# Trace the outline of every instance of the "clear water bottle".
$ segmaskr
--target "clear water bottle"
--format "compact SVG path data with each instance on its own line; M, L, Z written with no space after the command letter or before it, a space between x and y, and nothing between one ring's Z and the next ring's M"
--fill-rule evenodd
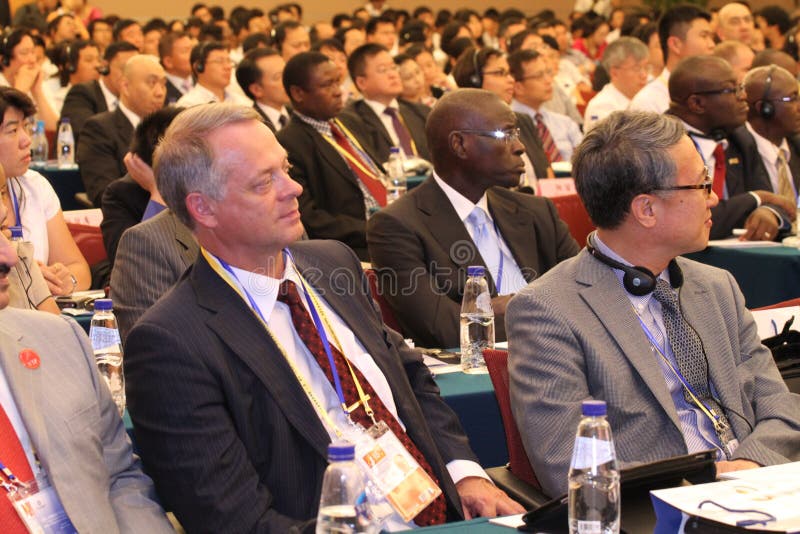
M488 372L483 356L483 350L495 347L494 313L491 306L491 298L487 282L485 278L485 268L481 266L468 266L467 271L468 276L464 290L460 318L460 333L461 367L463 372L470 374L480 374Z
M571 534L619 534L620 524L620 480L610 426L606 418L606 405L604 401L591 400L583 402L582 407L583 416L578 427L568 478L568 487L569 529Z
M361 468L354 462L355 446L348 442L333 442L328 447L328 457L329 465L324 474L319 510L316 526L316 534L340 534L361 533L370 534L378 532L379 527L372 515L366 493L365 478Z
M43 120L38 120L36 124L34 131L31 138L31 166L37 168L42 168L46 166L49 153L49 144L45 132L45 124Z
M391 147L388 161L384 164L387 174L387 203L390 203L402 196L407 192L407 182L403 162L403 156L398 147Z
M59 127L57 138L57 158L59 168L69 168L75 166L75 145L73 132L68 118L63 118Z
M99 372L108 385L112 398L116 405L121 416L124 412L126 403L123 369L123 355L119 332L116 319L113 313L112 299L97 299L95 303L95 312L92 318L89 334Z

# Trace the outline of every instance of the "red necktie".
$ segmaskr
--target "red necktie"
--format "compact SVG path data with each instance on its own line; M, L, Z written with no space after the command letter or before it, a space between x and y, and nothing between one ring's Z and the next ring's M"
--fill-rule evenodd
M295 283L286 279L280 286L278 300L289 306L295 330L310 352L315 358L329 381L334 383L327 355L320 337L306 309L303 305ZM391 413L382 402L372 387L359 370L353 365L353 370L366 395L370 398L369 403L374 412L376 420L385 422L412 456L434 481L438 486L439 482L428 462ZM341 382L342 389L348 406L360 400L348 366L344 357L336 347L331 344L331 350ZM445 523L446 514L446 503L443 493L413 519L418 526L426 526ZM367 429L373 424L361 405L351 415L352 420Z
M408 158L415 155L412 144L412 140L409 132L405 125L401 120L399 116L398 110L391 107L386 107L383 113L390 116L401 147L404 153Z
M381 207L385 207L387 203L386 189L382 182L374 176L370 175L366 170L372 167L371 163L365 160L352 145L348 139L332 119L329 123L332 135L336 143L353 158L361 164L359 165L345 157L348 165L358 178L365 186Z
M538 113L536 115L536 125L538 133L542 141L544 150L550 163L563 161L561 155L548 128L544 123L542 114Z
M726 166L724 148L722 143L718 143L715 148L713 153L715 160L712 189L719 199L723 199L723 196L725 188Z
M0 404L0 461L10 469L17 479L24 482L33 480L33 474L20 441L3 407ZM0 495L0 523L4 534L27 534L28 531L13 508L11 503L5 495ZM1 489L0 493L5 493Z

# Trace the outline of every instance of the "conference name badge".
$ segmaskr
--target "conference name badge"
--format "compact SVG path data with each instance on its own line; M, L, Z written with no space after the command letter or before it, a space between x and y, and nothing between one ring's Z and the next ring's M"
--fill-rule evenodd
M24 524L30 534L78 534L77 529L73 526L62 505L53 487L47 484L46 479L28 482L7 493L14 509Z
M384 422L380 421L367 431L372 440L365 440L361 442L356 459L361 468L381 491L394 510L407 522L414 518L441 494L441 489L408 452L399 440Z

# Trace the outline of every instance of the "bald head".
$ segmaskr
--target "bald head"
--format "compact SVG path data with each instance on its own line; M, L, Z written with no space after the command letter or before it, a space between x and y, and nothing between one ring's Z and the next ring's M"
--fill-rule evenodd
M738 41L725 41L714 47L713 55L721 58L727 61L734 71L738 83L740 83L743 79L748 70L750 70L755 55L750 47Z
M759 113L760 104L765 98L774 98L780 96L784 96L784 92L797 89L797 82L794 76L790 72L783 68L776 65L768 65L755 68L748 72L744 80L745 87L750 105L749 117Z
M717 89L720 84L720 80L735 79L733 71L728 62L718 56L694 56L681 61L670 75L669 82L670 101L680 104L685 103L692 94Z
M739 41L749 46L753 37L754 27L754 22L752 14L750 10L746 5L735 2L727 4L720 9L718 13L719 21L717 31L718 36L722 41L731 40Z
M120 102L141 118L163 107L166 94L166 75L164 69L159 63L158 58L149 55L137 54L129 59L124 66L120 92Z
M785 69L796 77L798 73L798 64L790 55L783 51L772 49L766 49L756 54L752 64L752 68L766 66L774 64Z

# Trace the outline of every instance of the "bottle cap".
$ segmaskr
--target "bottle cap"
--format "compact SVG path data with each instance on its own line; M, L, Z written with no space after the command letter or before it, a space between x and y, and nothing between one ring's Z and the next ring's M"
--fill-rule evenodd
M607 406L605 401L599 400L588 400L582 402L582 412L583 416L605 416L607 413Z
M399 154L400 152L400 148L398 147L393 147L390 147L390 154Z
M328 461L350 461L354 459L355 451L355 445L349 442L343 441L331 442L328 447Z
M471 277L474 276L484 276L485 274L485 268L482 266L468 266L467 269L467 275Z
M10 226L9 229L11 233L11 238L12 240L23 239L23 228L20 226Z
M112 299L96 299L94 302L94 307L95 311L109 311L113 310L113 306Z

